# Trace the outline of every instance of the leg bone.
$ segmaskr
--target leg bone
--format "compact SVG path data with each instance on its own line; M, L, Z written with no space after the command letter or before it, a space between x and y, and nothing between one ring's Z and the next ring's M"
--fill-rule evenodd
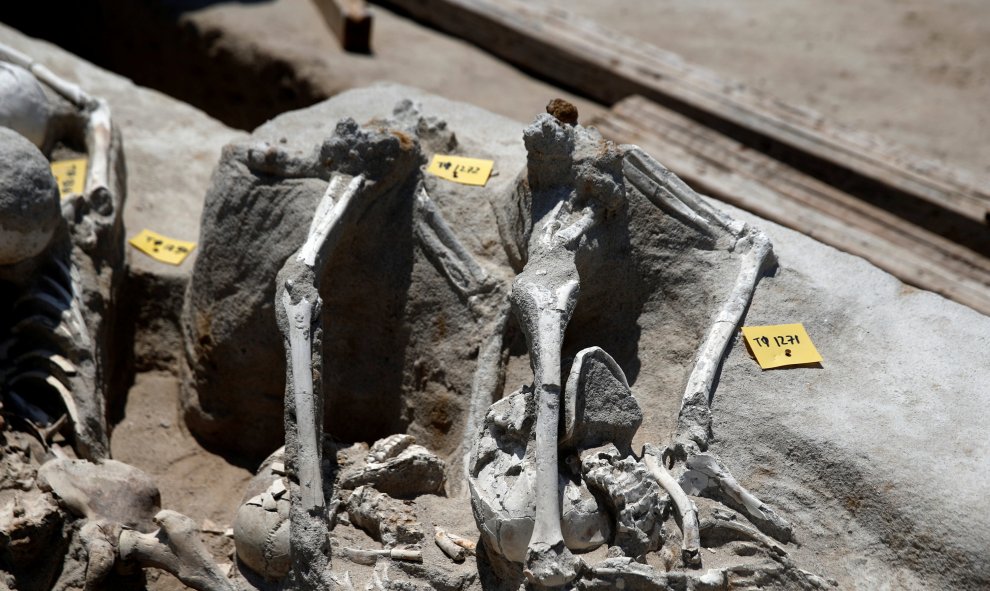
M564 330L577 301L578 281L574 278L567 279L556 285L550 275L524 271L515 282L510 298L526 334L534 373L534 387L537 405L534 490L536 505L535 523L527 554L525 574L533 581L546 586L557 586L573 580L581 569L581 561L572 555L564 544L560 523L560 502L558 492L558 465L557 442L561 397L561 380L560 357ZM567 275L576 278L576 272Z
M155 522L161 527L157 532L146 534L127 529L121 532L119 540L119 552L122 559L135 561L143 566L151 566L165 570L190 587L199 591L235 591L235 587L222 573L199 538L199 530L191 518L169 510L163 510L156 515Z
M282 295L282 304L289 322L290 359L292 379L292 390L297 420L299 453L297 457L298 475L303 509L313 512L322 511L324 504L324 497L319 453L313 453L321 447L316 422L323 419L316 416L313 387L311 329L313 322L312 313L315 305L304 297L294 304L287 289Z
M703 451L707 449L710 438L711 418L709 405L712 385L721 362L751 300L761 273L773 260L772 244L764 234L740 221L734 220L708 204L694 191L670 171L637 147L627 145L624 149L623 170L627 180L658 207L715 239L725 248L742 255L740 271L732 290L714 322L700 350L683 397L676 440L683 456L694 450Z

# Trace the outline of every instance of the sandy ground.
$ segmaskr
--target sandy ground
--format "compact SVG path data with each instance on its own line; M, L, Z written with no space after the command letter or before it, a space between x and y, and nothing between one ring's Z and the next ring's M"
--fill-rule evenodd
M989 105L990 101L990 4L982 0L890 0L817 2L813 0L706 0L616 0L536 0L571 10L618 32L679 54L689 61L798 105L809 106L844 124L872 132L932 158L982 174L990 173ZM467 102L521 121L529 120L553 95L576 101L585 119L604 109L495 59L469 43L424 27L379 6L370 7L375 18L371 55L343 53L311 0L128 3L123 0L100 0L104 10L90 26L109 26L113 33L93 39L83 27L17 16L39 8L0 9L0 19L33 35L49 38L98 64L196 105L233 126L250 129L282 110L298 108L345 90L385 79L414 86L439 95ZM94 18L92 11L73 13L74 23Z
M604 26L679 54L688 61L770 93L795 104L809 106L842 123L862 129L904 145L923 156L934 158L983 174L990 173L990 70L990 3L980 0L953 0L934 2L927 0L837 0L826 2L811 0L709 0L702 2L683 0L597 2L593 0L540 0L598 21Z

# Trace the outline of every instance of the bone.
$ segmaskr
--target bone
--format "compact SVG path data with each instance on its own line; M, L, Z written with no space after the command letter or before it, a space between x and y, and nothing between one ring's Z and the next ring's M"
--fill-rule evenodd
M455 544L465 549L469 554L473 555L476 553L477 545L475 541L471 540L450 532L446 532L447 537Z
M678 420L678 442L689 447L697 446L700 451L706 450L711 436L711 417L709 407L713 382L734 335L751 301L762 271L772 259L772 245L763 233L750 228L745 239L748 249L743 256L739 274L731 292L712 325L698 354L696 363L689 377L682 402L682 407Z
M723 235L730 238L736 238L742 234L745 223L735 220L709 205L685 183L664 166L636 146L622 146L623 156L623 170L628 180L659 208L670 213L701 232L710 236Z
M367 532L373 538L389 548L401 544L419 544L426 538L421 524L410 506L370 487L363 486L355 489L347 501L346 508L350 521L356 526Z
M483 419L484 413L504 384L504 359L502 345L510 307L500 283L492 278L470 253L446 222L439 210L422 184L417 189L414 222L415 235L426 256L444 276L462 300L468 303L479 320L487 325L487 338L479 351L477 367L473 378L470 403L464 434L463 449L468 449L477 427ZM468 491L456 481L451 484L454 493ZM468 472L468 455L462 457L465 480Z
M109 575L116 562L117 555L116 540L110 538L107 534L117 528L107 527L107 524L92 521L88 521L80 529L79 536L85 546L87 555L87 565L85 577L86 591L98 589L98 585Z
M703 544L707 547L722 545L734 541L743 541L755 543L781 556L786 556L787 552L773 539L754 528L736 519L736 514L714 508L709 516L702 518L699 522L699 531Z
M557 438L561 398L561 381L560 358L564 330L577 301L578 283L572 260L569 272L558 275L556 269L552 280L546 269L529 270L532 261L514 283L510 298L527 338L534 375L534 391L536 396L537 412L535 431L535 463L534 492L536 504L535 522L527 556L525 573L530 580L546 586L564 585L574 579L580 571L581 563L565 546L560 525L561 516L558 491L558 467Z
M462 449L470 449L489 407L496 401L496 397L503 391L505 380L505 366L506 358L502 350L511 307L508 299L503 299L493 321L489 325L489 335L482 345L479 351L477 364L472 381L469 410L466 419L462 445ZM464 480L469 479L471 459L469 453L465 453L462 460ZM467 487L463 487L462 491L467 492Z
M151 566L162 569L172 574L183 583L199 591L236 591L235 587L222 573L201 541L198 528L193 520L174 511L162 510L154 518L160 529L153 533L144 534L128 529L122 530L119 540L119 553L122 560L132 560L143 566Z
M413 562L422 562L422 554L420 550L404 548L380 549L360 549L345 547L339 549L340 555L357 564L369 566L375 565L380 557Z
M501 399L490 407L471 450L470 479L473 512L485 545L513 563L524 564L532 535L535 513L535 498L533 492L535 453L532 447L532 435L536 416L536 405L534 393L528 388ZM593 550L612 538L612 520L605 506L600 503L581 479L568 478L562 475L557 479L561 497L561 529L566 546L573 550Z
M318 291L329 252L338 242L342 226L353 222L368 204L357 193L364 183L362 175L352 177L334 174L317 206L306 240L297 253L286 262L277 279L281 287L275 301L282 309L277 318L283 337L287 360L286 403L285 407L286 457L294 478L289 487L293 489L289 517L289 531L292 584L305 588L315 588L328 585L329 518L326 514L322 467L323 392L313 370L321 364L321 302Z
M81 108L91 106L94 99L75 84L68 82L52 73L48 68L34 60L25 54L7 45L0 44L0 60L12 63L31 72L36 78L76 105Z
M57 377L48 373L37 370L24 372L19 374L9 382L12 387L16 387L16 384L26 381L37 381L42 383L48 388L56 393L63 404L73 424L78 424L79 420L79 416L72 393L67 386L60 381Z
M233 526L233 533L238 559L257 573L268 579L278 579L286 575L290 568L289 526L289 501L284 492L276 499L275 482L282 483L280 478L275 480L265 492L249 499L238 509Z
M331 179L324 195L318 205L305 242L297 255L297 260L312 268L323 268L317 265L317 257L321 255L325 256L336 244L339 239L339 234L345 226L352 224L368 205L367 199L355 198L366 180L360 175L349 178L345 175L335 174ZM354 207L355 202L360 202L360 207Z
M365 462L372 463L382 463L398 456L412 445L416 443L416 439L413 435L405 434L394 434L377 441L370 448Z
M297 458L299 484L301 491L302 506L306 511L315 512L321 511L325 505L322 484L322 474L319 461L321 447L316 423L323 419L315 415L312 368L312 345L311 334L313 303L304 298L294 304L288 290L282 293L282 303L289 321L290 358L292 377L292 394L295 402L298 431L298 439L301 450Z
M363 465L357 465L347 468L340 477L340 487L344 489L353 489L359 486L368 485L395 498L412 498L424 494L442 494L444 489L446 466L445 462L423 446L412 444L414 437L405 435L386 438L399 445L380 445L381 440L373 446ZM376 461L375 457L382 457L382 461Z
M471 296L483 292L491 291L497 285L489 275L468 251L446 222L425 188L421 184L416 193L414 228L415 234L426 255L443 274L461 297L466 300Z
M742 254L739 273L732 290L715 319L700 349L683 395L676 439L682 457L698 451L706 451L711 435L711 416L709 407L713 382L723 358L752 298L761 274L774 260L771 242L762 232L730 217L710 205L675 175L636 146L623 146L623 170L629 182L660 208L705 234L714 238L721 247Z
M596 132L560 122L549 115L541 115L523 132L528 158L527 180L531 191L530 209L534 218L525 267L514 282L510 298L528 342L536 395L535 458L534 474L535 520L524 572L532 583L547 586L568 584L577 577L584 564L565 547L560 524L557 442L561 400L561 350L563 334L577 301L579 288L578 273L575 260L584 238L604 217L601 213L619 208L625 199L619 152Z
M682 546L681 555L685 565L696 568L700 568L702 562L700 550L701 546L697 510L680 485L668 471L664 465L660 452L653 445L646 445L643 451L643 460L651 475L670 496L680 516L680 525L682 532Z
M86 147L89 158L87 177L84 190L87 196L92 196L97 190L110 191L112 157L111 152L112 130L111 111L105 100L101 99L90 99L90 107L87 114L87 119L84 134ZM109 212L103 211L104 216Z
M759 530L783 543L791 541L793 534L792 527L769 507L738 483L732 475L711 454L698 454L688 458L686 465L687 470L679 480L686 493L707 496L724 503L746 516Z
M51 459L38 469L38 486L44 490L49 490L75 515L89 519L118 523L129 528L147 532L154 528L153 519L160 507L160 492L151 477L146 473L134 467L115 460L106 460L98 463L75 459Z
M442 552L455 562L462 563L466 559L467 553L466 549L462 546L454 542L447 532L439 527L435 527L435 533L434 540L436 545L440 548Z
M663 525L668 503L662 495L660 486L648 477L646 468L632 456L621 453L613 443L596 449L588 450L581 454L581 473L590 490L608 506L609 514L614 516L616 522L615 533L610 543L613 548L621 549L623 554L639 560L644 559L646 554L659 548L663 541Z
M47 97L41 84L27 69L12 63L0 61L0 95L3 99L0 109L0 125L10 128L28 140L38 148L43 149L45 145L46 135L51 116L47 103Z

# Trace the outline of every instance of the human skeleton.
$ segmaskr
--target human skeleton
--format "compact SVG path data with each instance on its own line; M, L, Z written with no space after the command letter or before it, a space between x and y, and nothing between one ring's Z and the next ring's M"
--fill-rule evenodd
M670 578L634 561L663 544L662 523L670 506L681 529L681 559L687 568L700 568L703 539L745 539L772 553L791 537L789 525L740 485L707 450L711 437L710 399L715 376L763 272L773 261L771 244L762 233L715 210L676 177L635 146L614 146L589 129L542 114L524 133L529 156L528 182L515 189L529 207L527 244L522 249L523 268L510 287L493 279L465 248L432 201L417 171L423 160L413 128L363 127L348 119L309 157L299 158L270 145L254 145L238 155L248 167L283 178L316 177L328 182L301 248L289 258L276 279L275 307L287 361L285 411L290 563L285 584L300 589L347 587L348 577L335 574L330 565L331 491L325 489L321 368L321 288L328 258L341 244L340 236L362 224L362 215L375 200L395 198L399 187L415 184L414 233L425 254L491 333L479 352L465 437L464 475L469 482L488 557L510 570L519 569L533 586L550 587L572 584L604 588L627 576L663 588ZM629 447L639 411L622 370L607 352L595 347L578 353L565 380L561 352L565 329L581 295L581 256L600 247L599 235L612 231L613 215L634 194L739 257L740 267L734 286L703 341L685 390L675 434L664 448L649 445L637 456ZM80 130L90 163L84 194L70 197L61 207L74 242L83 252L96 247L107 228L119 228L123 197L122 158L106 102L91 97L14 50L0 47L8 107L0 113L0 123L13 127L46 151L71 130ZM115 561L122 559L165 568L194 588L213 591L234 588L211 561L189 519L168 510L157 514L158 532L144 533L101 523L69 485L58 489L70 510L95 524L81 531L93 566L86 573L86 588L95 587ZM72 425L78 455L98 460L109 455L103 398L91 382L65 384L53 382ZM618 525L586 494L574 515L593 526L583 537L564 527L570 522L561 507L566 469L558 451L564 447L580 457L579 486L599 486L621 516ZM513 312L528 342L534 383L523 391L498 402L507 325ZM625 406L629 419L611 439L591 441L578 435L590 383L610 391L609 400ZM63 276L58 284L59 324L69 326L71 342L90 343L78 309L79 290L71 255L55 262ZM518 412L512 424L503 428L532 462L519 462L484 453L501 412ZM38 430L47 445L58 420L7 387L4 401ZM754 526L724 518L701 519L688 494L710 496L746 517ZM526 476L515 493L517 515L485 495L506 474ZM611 542L628 553L590 566L573 553ZM75 360L57 354L47 357L72 382ZM22 265L47 254L30 253L14 265ZM634 490L644 502L633 504L627 494Z

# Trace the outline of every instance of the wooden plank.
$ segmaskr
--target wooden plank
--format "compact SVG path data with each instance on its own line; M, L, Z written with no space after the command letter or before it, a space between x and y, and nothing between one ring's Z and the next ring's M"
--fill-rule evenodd
M988 184L938 164L920 159L873 136L832 123L813 111L786 104L770 96L687 63L677 55L608 30L563 10L517 0L376 0L453 35L459 36L525 69L609 105L633 94L641 95L688 116L747 145L765 151L796 168L833 184L839 178L846 190L874 197L885 190L885 201L894 202L912 199L930 203L959 218L947 232L968 236L985 229L990 220L990 195L985 188Z
M860 200L667 109L639 97L634 97L616 104L612 113L591 122L608 138L618 142L637 144L699 191L801 232L844 251L860 256L912 285L941 294L990 315L990 260L939 235L913 225L890 213Z
M329 28L338 38L342 46L346 51L358 53L370 53L372 17L365 0L314 0Z

